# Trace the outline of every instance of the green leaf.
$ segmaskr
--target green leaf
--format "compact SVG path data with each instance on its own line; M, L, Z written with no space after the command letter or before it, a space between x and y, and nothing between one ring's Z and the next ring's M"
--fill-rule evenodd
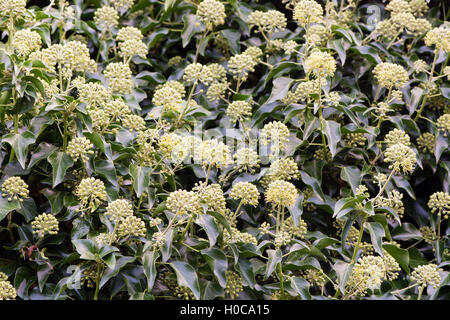
M210 249L205 249L201 251L201 252L204 257L210 268L213 272L219 283L221 287L226 288L226 271L228 267L227 258L225 254L220 250L216 248L208 248Z
M10 144L15 153L16 157L23 169L26 169L25 163L27 159L28 150L28 146L34 143L36 139L33 133L29 131L24 131L23 133L19 133L13 134L15 133L6 134L1 140Z
M279 263L281 263L282 258L282 254L280 250L279 249L275 250L267 250L268 259L264 276L265 281L268 277L270 277L273 272L276 268Z
M247 283L249 287L253 289L254 288L256 284L255 277L252 266L251 262L249 260L245 259L239 257L237 266L240 273L242 277Z
M368 222L365 224L369 232L371 237L371 241L373 246L375 250L378 254L383 255L382 248L382 239L385 235L385 231L383 226L377 222Z
M323 129L328 141L328 146L330 150L330 151L333 158L336 154L337 149L337 145L341 138L340 129L340 124L334 121L330 120L323 120Z
M213 211L209 211L208 214L212 215L223 227L225 227L230 234L232 233L231 228L225 216L217 212Z
M213 217L209 215L205 214L201 214L199 215L198 215L196 223L202 226L208 237L210 244L211 248L216 243L219 232L218 227Z
M378 54L377 50L372 47L368 46L354 46L349 49L359 54L364 57L370 62L374 64L378 64L383 62L382 61Z
M386 244L382 246L399 264L408 274L410 273L409 264L409 251L390 244Z
M132 177L134 190L138 198L146 191L150 184L150 173L152 172L152 168L138 166L134 164L130 164L129 171L130 169L130 174Z
M194 295L197 300L201 299L200 298L200 289L197 275L194 268L186 262L179 261L175 261L170 263L170 264L174 269L177 275L178 285L182 286L186 286L190 288Z
M188 45L192 38L195 34L203 31L204 30L204 26L200 21L196 15L192 14L187 14L183 16L184 27L183 30L181 34L182 44L183 48L184 48Z
M311 296L309 290L310 285L308 281L302 278L296 277L291 277L291 281L290 284L291 286L300 297L303 300L311 300Z
M348 182L351 187L354 194L356 194L356 190L361 183L362 178L361 171L360 169L355 166L346 166L342 168L340 176L344 181Z
M85 239L75 239L77 240L72 240L72 243L75 247L76 251L80 254L80 258L82 259L89 260L97 260L98 254L95 244L93 240Z
M64 152L54 152L47 158L53 169L52 172L52 184L53 188L59 184L64 181L64 179L67 169L74 165L73 159L68 155Z
M156 264L156 260L157 260L159 256L159 252L151 251L146 251L143 255L143 263L144 273L147 279L147 292L151 292L155 282L157 274Z
M8 201L7 197L1 197L0 195L0 222L7 216L9 212L16 210L20 208L20 205L18 200L14 200Z
M269 98L265 103L266 104L280 100L284 98L289 90L290 85L294 80L290 78L284 77L280 77L272 81L273 85L273 86L271 94Z

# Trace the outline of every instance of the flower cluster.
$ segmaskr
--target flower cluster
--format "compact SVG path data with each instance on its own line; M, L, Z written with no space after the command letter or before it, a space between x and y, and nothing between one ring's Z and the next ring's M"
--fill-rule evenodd
M59 229L59 223L55 216L51 215L53 214L48 214L44 213L36 217L32 223L31 224L33 229L33 233L37 235L40 239L41 238L46 234L52 235L56 235L58 233Z
M440 191L441 192L436 192L431 195L430 198L428 202L428 206L431 210L432 214L433 213L437 212L438 215L442 216L446 219L447 219L450 213L450 196L448 193Z
M93 154L94 152L95 151L91 150L93 148L93 144L87 138L83 137L77 137L73 139L68 143L68 144L66 152L75 161L79 158L83 161L88 161L88 154Z
M2 196L8 198L8 201L16 200L23 201L23 198L27 198L29 194L28 187L28 186L20 177L14 176L9 178L4 181L1 187L2 191Z
M439 268L436 264L427 264L425 265L421 265L414 269L411 274L411 280L416 283L420 286L425 286L430 285L435 288L439 287L441 281L441 277L439 271L443 270Z

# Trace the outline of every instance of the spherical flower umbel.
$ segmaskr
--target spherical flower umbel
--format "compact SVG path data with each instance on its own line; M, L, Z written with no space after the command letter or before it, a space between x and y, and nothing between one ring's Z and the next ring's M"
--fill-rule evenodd
M393 170L397 173L402 170L405 174L411 173L414 169L416 162L416 156L413 150L409 147L401 143L397 143L390 146L385 150L385 157L384 162L392 162L392 164L388 167Z
M244 205L249 204L252 206L257 206L259 197L259 193L257 187L254 185L250 183L246 182L238 182L233 185L230 195L231 198L236 200L240 200L240 203Z
M196 14L201 22L205 25L207 29L213 29L213 27L221 25L225 23L226 14L225 13L225 8L223 4L219 1L213 0L205 0L200 2L197 8Z
M429 264L425 265L421 265L414 269L411 274L411 280L416 283L420 286L425 286L430 285L434 288L438 288L440 284L441 280L440 271L443 271L435 264Z
M209 165L214 166L218 168L223 168L229 166L233 162L229 147L222 142L216 139L207 140L203 141L199 147L199 151L197 155L197 160L201 162L205 166Z
M199 197L195 192L183 190L176 190L178 191L171 192L168 197L166 203L167 208L176 214L181 215L191 213L198 213L201 207L200 206Z
M89 177L82 180L78 186L76 187L75 194L81 201L82 206L88 206L88 205L92 207L98 205L102 201L106 200L106 196L107 196L105 187L104 182L93 177Z
M109 88L113 91L111 92L116 92L122 94L130 94L133 88L132 73L129 65L121 62L116 63L111 63L107 65L104 71L105 78L109 80Z
M127 114L120 120L122 120L122 124L126 129L127 127L131 133L134 130L138 131L140 130L144 130L145 128L145 121L141 116L133 114Z
M417 142L418 149L422 150L422 152L427 153L425 152L432 153L433 153L435 149L436 143L436 137L433 133L426 132L418 137Z
M292 183L281 180L276 180L269 184L265 196L267 202L273 203L278 206L288 207L294 204L298 196L298 191Z
M128 200L124 199L118 199L108 204L108 205L106 209L105 215L111 218L116 224L121 219L133 215L133 207L132 205Z
M141 219L137 217L133 216L128 216L126 217L121 219L117 228L117 235L121 238L130 237L128 236L141 237L145 237L147 229L146 230L145 222Z
M188 65L187 65L184 71L184 74L183 79L186 81L192 82L196 82L200 80L202 77L202 73L203 65L199 63L193 63Z
M424 39L424 41L426 45L431 47L431 46L435 45L437 49L441 49L445 52L450 52L450 28L446 27L438 27L440 28L435 28L429 31L426 35Z
M26 0L3 0L1 1L0 2L0 15L7 15L11 14L13 18L14 17L19 17L23 15L26 11Z
M40 49L42 43L41 36L35 31L27 29L23 29L18 31L14 35L14 39L13 46L18 55L22 57L26 57L32 52Z
M57 234L59 230L59 225L58 227L59 222L54 215L50 214L43 213L43 214L38 215L31 224L33 229L33 233L39 237L40 238L46 235L47 234L51 235L55 235Z
M430 198L428 202L428 206L431 210L432 214L433 213L437 212L438 215L442 216L446 219L447 219L450 213L450 196L448 193L440 191L441 192L436 192L431 195Z
M143 41L134 39L130 39L122 42L119 42L119 55L123 57L125 61L129 60L133 57L135 56L139 56L142 58L146 58L148 50L147 46Z
M131 26L127 26L120 29L117 34L116 38L118 41L122 41L133 40L139 41L143 39L143 35L141 31L137 28Z
M111 7L105 6L102 7L97 9L94 14L94 21L96 25L99 29L108 30L118 25L119 17L117 10Z
M388 146L394 145L398 143L403 144L406 146L410 146L410 138L408 134L407 134L402 130L396 128L392 130L385 136L384 141Z
M171 80L156 89L153 96L152 101L155 106L162 107L166 110L176 112L180 111L180 107L184 97L186 93L185 88L183 84L177 81Z
M136 0L110 0L112 6L118 10L127 10L133 6L135 1Z
M294 8L293 16L296 21L303 27L308 27L309 24L314 23L321 22L323 14L323 9L320 4L313 0L302 0L297 2Z
M284 150L285 146L284 144L288 142L290 133L288 128L284 123L277 121L273 121L265 125L262 130L260 136L261 144L266 145L272 143L278 144L279 150Z
M252 28L253 26L257 27L259 32L265 32L270 34L274 32L281 31L285 29L287 24L287 20L283 13L279 11L275 10L270 10L265 12L257 10L253 11L248 17L247 22Z
M8 201L16 200L23 201L23 198L27 198L29 194L28 187L28 186L20 177L14 176L9 178L4 181L1 188L2 190L2 196L4 197L8 197Z
M5 273L0 272L0 300L12 300L16 299L17 294L15 289L13 285L8 281L7 282L7 277Z
M450 131L450 112L439 117L436 124L439 130L444 132L444 136L446 136L448 131L449 133Z
M409 78L406 70L402 66L392 63L384 62L379 64L374 68L373 72L378 82L382 87L391 88L396 87L394 88L399 88L403 87L406 82L407 82Z
M226 111L226 115L230 118L233 123L244 120L247 116L251 116L251 114L252 108L250 103L246 101L241 100L239 101L234 101L229 104Z
M239 148L234 155L235 161L237 165L243 169L252 170L255 168L259 167L260 160L257 152L249 148Z
M285 180L298 179L299 177L299 172L297 163L291 158L282 158L277 160L271 164L268 173L269 179Z
M318 77L322 77L333 76L336 70L336 61L329 53L318 50L314 50L306 60L305 63L305 70L307 73L312 72Z
M93 154L94 152L95 151L91 150L93 148L93 144L87 138L83 137L76 137L69 142L67 147L66 152L74 161L77 161L79 157L82 161L88 161L88 154Z
M225 274L226 276L226 284L225 293L230 299L234 299L239 296L239 293L244 291L243 290L242 279L240 275L237 273L233 271L228 270Z

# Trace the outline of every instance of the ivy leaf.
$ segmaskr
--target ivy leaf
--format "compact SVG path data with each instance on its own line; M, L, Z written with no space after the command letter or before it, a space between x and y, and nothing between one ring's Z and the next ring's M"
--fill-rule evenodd
M80 254L80 258L82 259L89 260L96 260L98 256L97 254L98 254L94 241L89 239L75 239L77 240L72 240L72 243L75 247L76 251Z
M330 120L323 120L323 129L328 141L328 146L330 150L332 157L336 156L337 145L341 138L340 129L340 124L334 121Z
M150 173L152 172L152 168L138 166L134 164L130 164L129 171L130 169L130 175L132 176L133 180L133 188L135 191L136 195L138 198L146 191L150 184Z
M285 97L289 89L290 84L294 81L293 79L285 77L280 77L274 80L273 81L273 86L271 94L269 98L264 104L268 104L277 100L280 100Z
M213 217L209 215L205 214L202 214L197 217L197 221L195 222L201 226L202 226L208 237L210 244L211 248L215 244L219 235L219 232L218 227Z
M303 300L311 300L311 295L309 291L309 289L310 285L308 281L302 278L298 277L292 277L290 282L291 286L295 291L301 298Z
M143 263L144 273L147 279L147 290L149 293L152 289L154 285L156 278L157 275L156 262L159 256L159 252L151 251L146 251L143 255Z
M18 161L23 169L26 169L25 163L27 158L28 150L28 146L34 143L36 139L33 133L29 131L24 131L23 133L19 133L13 134L15 133L6 134L1 140L4 141L11 145L11 146L14 151Z
M186 262L179 261L175 261L170 263L170 264L174 269L177 275L178 284L181 286L186 286L190 288L194 295L197 300L201 299L200 298L200 288L197 275L194 268Z
M8 198L6 197L1 197L0 195L0 222L7 216L9 212L16 210L20 208L20 205L18 200L14 200L8 201Z
M273 272L282 259L282 255L281 251L278 249L276 250L267 250L268 258L268 260L266 266L266 270L264 276L265 281Z
M226 271L228 266L227 259L226 255L220 250L216 248L208 248L210 249L205 249L201 251L201 252L204 257L210 268L213 272L219 283L222 288L226 288Z
M340 176L344 181L348 182L351 187L354 194L356 193L356 190L361 183L362 176L361 174L361 170L355 166L346 166L342 168Z
M67 169L74 165L73 159L68 155L64 152L54 152L47 158L53 169L52 172L52 183L53 188L60 184L64 179Z
M188 14L183 16L184 27L183 30L181 34L182 44L183 48L184 48L188 45L192 38L195 34L203 31L204 30L204 26L199 20L197 16L193 14Z
M373 246L375 250L378 254L383 255L382 248L382 239L385 235L385 231L383 226L377 222L368 222L367 221L366 226L369 231L371 237L371 241Z
M408 250L400 248L394 245L388 244L384 244L383 247L399 264L408 274L410 273L409 264L409 254Z

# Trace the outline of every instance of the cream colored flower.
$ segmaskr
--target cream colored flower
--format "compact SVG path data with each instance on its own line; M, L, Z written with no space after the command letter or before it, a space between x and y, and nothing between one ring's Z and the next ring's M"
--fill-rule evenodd
M207 29L213 29L213 27L221 25L225 23L226 14L225 13L225 8L223 4L219 1L213 0L205 0L200 2L197 8L196 14L201 22L205 25Z
M294 7L293 18L303 27L308 27L310 24L320 22L322 21L323 13L323 9L320 4L313 0L299 0Z
M379 84L384 87L389 88L399 88L403 87L406 82L407 82L409 78L407 73L405 69L401 66L396 64L384 62L379 64L375 67L373 72Z
M336 62L332 56L329 53L318 50L313 50L305 62L305 70L307 73L312 72L318 77L322 77L333 76L336 70Z
M16 200L23 201L23 198L27 198L29 195L28 186L20 177L14 176L10 177L4 181L1 187L2 191L2 196L4 197L8 197L8 201Z
M34 31L27 29L18 30L14 35L13 47L20 57L24 57L28 56L32 52L40 49L42 42L40 34Z
M426 265L421 265L414 269L411 274L411 280L416 283L420 286L425 286L430 285L434 288L439 288L441 280L440 271L443 271L435 264L428 264Z
M38 215L31 224L33 229L33 233L37 235L40 238L46 235L47 234L51 235L55 235L58 233L59 229L59 223L57 219L52 214L48 214L44 213L39 215Z
M232 199L239 200L244 205L249 204L252 206L257 206L259 197L259 193L258 190L255 185L252 184L247 182L238 182L233 185L233 186L231 190L230 196Z
M277 180L271 183L270 183L265 194L266 202L270 202L276 204L274 205L288 207L294 204L298 195L298 191L292 183L280 180Z
M76 137L69 142L66 151L66 152L75 162L79 158L83 161L88 161L89 158L86 155L91 154L95 153L91 149L94 147L92 143L87 138L83 137Z

